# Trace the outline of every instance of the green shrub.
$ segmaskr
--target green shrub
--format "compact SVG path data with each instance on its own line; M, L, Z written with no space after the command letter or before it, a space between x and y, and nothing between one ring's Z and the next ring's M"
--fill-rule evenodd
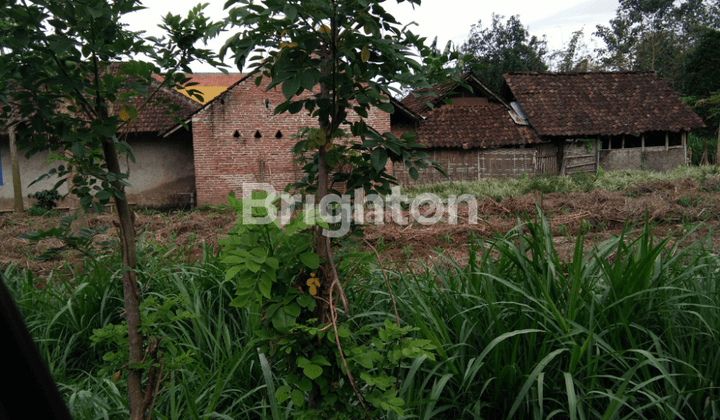
M42 190L28 195L28 198L37 200L28 211L28 214L35 216L43 215L49 210L51 210L57 207L57 201L61 199L62 197L57 190L51 189L53 190Z

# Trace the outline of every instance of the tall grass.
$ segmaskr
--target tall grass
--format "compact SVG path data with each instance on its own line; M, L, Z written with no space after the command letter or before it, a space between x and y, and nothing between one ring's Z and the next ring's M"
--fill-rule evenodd
M683 248L667 239L657 241L646 226L638 235L622 235L585 252L580 236L571 261L564 261L558 256L546 222L542 221L523 224L506 236L489 242L478 240L471 246L469 264L463 268L451 260L412 276L398 275L400 314L420 328L418 335L438 345L438 363L425 362L408 371L403 390L411 405L416 405L418 418L559 418L582 419L640 418L653 419L688 418L720 418L719 380L720 376L720 291L717 256L708 250L709 242Z
M415 186L404 189L403 193L412 198L423 193L431 193L443 198L453 195L460 196L464 194L468 194L478 198L486 196L500 201L508 197L521 195L536 191L542 193L558 193L587 192L595 190L620 191L640 182L659 180L674 180L690 178L703 182L708 179L720 176L720 168L716 166L679 166L671 171L664 173L636 170L609 171L602 174L577 174L569 176L550 176L546 175L513 179L486 179L478 181L449 182Z
M468 263L463 265L440 255L441 262L416 271L389 272L402 323L417 326L416 337L430 340L437 346L435 362L423 357L401 372L400 393L406 402L405 418L420 419L562 419L720 419L720 285L720 258L713 252L709 239L681 247L679 238L655 239L650 229L642 226L587 250L579 236L572 256L565 260L558 254L546 221L540 215L538 220L525 221L504 237L471 240ZM139 277L145 293L160 296L188 296L180 309L200 315L168 330L179 350L192 350L194 360L169 374L154 411L158 419L265 419L292 418L292 406L278 407L271 390L280 384L268 368L273 361L259 357L252 341L252 327L259 315L229 307L235 287L224 279L224 271L214 255L206 253L202 261L190 263L178 257L184 253L150 246L140 257ZM90 347L91 330L122 319L121 289L117 278L118 260L112 256L104 260L88 260L68 277L52 275L46 288L36 288L38 278L12 267L4 275L35 339L76 419L127 418L125 381L113 381L112 372L103 372L102 348ZM350 307L348 327L381 326L386 318L395 317L379 265L363 269L363 281L346 285Z
M168 374L154 412L158 419L220 418L245 419L262 418L269 408L261 379L262 374L254 347L248 344L251 337L249 313L229 307L235 292L232 284L224 282L224 270L215 262L215 256L206 253L203 262L191 263L182 261L183 249L143 247L138 261L138 276L141 288L148 287L145 293L163 298L173 296L187 296L179 308L200 316L175 325L166 333L174 338L174 345L181 351L190 350L193 354L191 362ZM4 273L9 288L41 353L76 419L114 418L121 419L128 417L126 387L123 378L115 383L112 372L105 372L102 356L109 349L91 345L92 330L110 323L119 324L122 320L123 303L117 255L97 260L88 259L77 269L66 267L69 277L54 273L46 280L38 279L29 272L10 267ZM35 287L44 281L48 287Z

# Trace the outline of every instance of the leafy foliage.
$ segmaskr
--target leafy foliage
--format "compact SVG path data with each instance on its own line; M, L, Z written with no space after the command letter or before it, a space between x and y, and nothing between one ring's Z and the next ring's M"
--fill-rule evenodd
M615 19L611 20L609 26L598 25L595 33L606 45L598 50L601 66L607 70L655 71L679 92L692 87L686 81L683 67L688 53L696 47L705 28L717 28L719 23L720 10L715 2L700 0L684 2L675 2L668 0L630 0L621 2Z
M0 82L3 107L0 117L4 125L18 123L15 113L22 120L18 127L19 148L27 148L28 154L49 150L66 163L50 170L47 176L54 175L58 177L55 189L72 177L72 193L80 196L82 207L89 208L95 200L94 208L98 211L115 196L124 197L123 187L128 186L127 175L108 170L103 153L102 138L114 139L118 152L128 154L133 161L131 149L117 131L138 117L138 109L132 102L137 98L143 98L142 105L168 106L154 96L161 86L151 77L162 73L167 87L178 87L188 79L178 70L189 71L188 65L191 60L198 59L218 64L213 53L193 46L198 41L215 35L221 27L203 16L201 7L194 8L186 19L171 15L166 16L162 25L170 37L158 39L126 31L119 21L120 17L141 8L137 0L110 2L95 0L89 2L45 0L29 3L14 1L0 12L0 18L7 24L0 26L0 33L6 58L0 67L4 76ZM111 116L109 104L117 104L117 114ZM129 57L149 57L151 62ZM123 65L118 68L117 61L124 59ZM177 108L170 106L168 112L176 112Z
M57 206L56 201L62 198L57 190L42 190L28 195L28 198L34 199L38 200L33 204L33 207L46 210L51 210Z
M61 252L69 250L75 250L90 258L96 258L102 254L111 252L113 247L117 241L111 240L97 240L97 236L105 233L110 228L106 225L101 225L94 228L87 228L73 229L73 224L78 216L77 212L73 214L61 217L59 226L46 230L39 230L31 232L21 236L24 239L35 242L50 238L58 239L62 242L62 246L51 248L41 254L37 258L41 260L51 260L57 258Z
M228 41L221 55L232 49L237 67L249 66L259 87L263 78L271 79L267 89L280 88L286 100L275 108L275 113L307 113L318 120L318 126L306 129L293 149L304 161L304 179L293 187L315 195L318 202L335 190L333 184L340 183L353 194L355 187L369 193L387 194L396 181L386 169L389 162L403 162L417 179L419 167L436 166L411 134L381 133L371 127L371 111L395 113L391 95L400 91L391 83L398 83L404 87L431 87L426 78L446 73L443 66L450 58L437 56L424 46L424 39L402 26L382 7L383 0L338 1L334 0L264 0L260 2L236 0L230 2L229 21L241 30ZM325 418L339 412L341 418L375 415L388 409L402 414L402 403L385 370L392 364L424 355L431 347L402 339L412 328L386 324L382 336L368 345L370 328L351 332L340 318L336 300L341 299L347 315L348 304L341 283L345 261L336 260L330 240L321 233L329 226L312 211L291 220L283 230L278 222L261 226L249 225L242 220L223 243L228 279L238 277L238 296L233 303L241 307L251 306L263 315L255 333L274 359L273 369L286 381L273 396L279 402L291 401L301 418ZM229 204L242 211L242 205L230 196Z
M590 249L584 248L585 237L576 238L579 250L564 258L543 221L525 221L506 236L473 240L463 261L439 254L435 264L385 270L393 284L400 317L418 327L404 335L416 343L434 345L434 360L426 356L404 360L397 392L405 418L549 418L622 418L713 418L720 409L716 379L720 373L717 335L720 330L720 291L717 286L720 263L709 236L696 241L654 238L652 226L626 232ZM335 349L326 341L310 343L326 352L325 360L306 356L285 359L276 345L274 356L268 356L268 380L264 375L255 332L261 312L229 306L236 294L236 280L226 281L225 264L207 248L200 261L186 262L187 250L142 244L138 267L141 284L152 281L157 303L174 296L188 296L176 303L177 310L201 315L169 324L166 331L179 351L193 351L193 360L172 372L156 402L158 418L177 419L207 417L242 419L290 419L299 410L293 401L293 390L300 388L280 375L292 369L298 380L313 382L299 366L317 365L324 371L315 381L336 370ZM105 344L90 345L93 330L122 322L122 289L113 274L123 267L116 253L53 272L46 288L35 287L41 279L15 266L4 270L5 281L76 419L125 418L127 414L124 383L98 373L108 366L101 356L113 349ZM361 364L372 360L371 381L383 380L379 367L388 365L373 352L392 357L375 345L381 335L401 333L393 321L386 327L387 312L392 310L379 264L368 259L355 274L363 280L346 288L350 311L343 327L370 356L347 355L349 365L364 370ZM380 407L376 419L397 419L395 409ZM392 390L396 370L387 368ZM349 413L337 412L337 418L360 411L354 405ZM359 378L357 382L369 389L372 385Z
M134 227L125 192L128 175L121 170L118 154L126 154L134 161L129 145L119 133L121 128L138 118L139 110L134 104L139 101L141 108L151 103L168 109L168 114L177 111L156 97L161 88L181 88L187 77L179 71L190 72L189 62L198 59L219 65L214 52L196 47L197 43L217 34L224 25L211 22L202 12L203 6L197 6L184 18L170 14L165 17L161 26L168 34L167 38L148 37L127 31L120 18L141 8L139 0L121 0L110 2L103 0L39 0L31 3L14 0L5 3L0 12L0 37L4 54L0 67L0 101L3 105L0 117L3 127L17 124L20 148L27 148L27 156L46 150L65 163L47 173L59 177L54 189L71 179L70 193L77 195L83 208L102 212L104 205L113 199L118 212L120 246L123 264L122 277L127 325L129 360L127 374L130 419L142 420L152 413L158 381L162 379L153 360L162 360L157 344L159 339L143 335L142 312L136 274L137 257ZM143 373L138 367L146 362L153 364L144 387ZM46 235L54 232L70 240L66 228L40 233ZM161 83L153 79L154 75L164 76ZM80 241L88 240L81 235Z
M501 23L504 16L493 14L491 26L483 29L481 21L471 27L469 39L461 46L462 52L473 56L473 60L465 62L465 66L472 69L492 90L499 91L503 82L503 74L515 71L535 71L542 72L548 69L545 59L547 52L547 44L544 38L540 39L535 36L530 36L527 29L523 26L518 15L510 17L505 24Z
M357 387L363 388L364 399L375 408L367 411L373 418L390 409L402 416L404 403L396 388L398 378L392 378L393 370L420 357L434 358L433 347L428 340L412 340L407 336L416 329L409 326L401 327L385 319L383 327L378 329L365 326L353 331L342 324L326 322L318 324L318 303L324 300L316 274L321 262L311 246L312 226L317 225L328 228L327 224L313 214L301 212L282 227L279 219L270 224L248 224L246 218L241 217L227 239L221 239L222 261L228 266L224 279L237 285L236 297L230 305L261 314L258 324L253 326L261 352L272 358L275 374L285 381L273 394L278 404L291 403L300 418L360 418L366 409L356 398ZM338 268L340 277L356 271L368 263L367 254L357 253L355 258L346 258ZM246 206L231 195L227 200L237 214L248 214ZM266 208L253 208L252 216L262 218L269 216ZM360 384L356 384L353 378L360 378ZM346 312L348 323L353 319ZM338 314L333 307L333 318ZM344 293L338 284L338 293ZM327 299L333 300L332 291ZM342 377L349 374L349 380Z

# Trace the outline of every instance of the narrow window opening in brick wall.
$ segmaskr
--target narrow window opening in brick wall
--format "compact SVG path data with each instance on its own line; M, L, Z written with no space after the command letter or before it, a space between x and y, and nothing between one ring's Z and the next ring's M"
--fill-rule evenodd
M262 135L259 130L256 130L255 134L254 135L255 138L258 139L262 137Z
M236 130L233 135L234 138L239 138L241 136L238 130Z
M275 136L275 138L280 139L283 137L282 131L278 130Z

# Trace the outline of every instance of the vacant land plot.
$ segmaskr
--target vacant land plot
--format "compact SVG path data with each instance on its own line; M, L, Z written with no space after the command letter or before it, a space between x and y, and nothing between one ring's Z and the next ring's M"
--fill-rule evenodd
M427 226L415 223L403 227L392 223L365 227L366 237L379 248L388 261L421 260L430 263L439 251L460 261L467 258L467 245L469 237L490 237L504 234L517 227L519 219L537 217L539 208L548 220L558 249L562 253L571 250L579 233L584 233L588 242L598 242L620 232L625 224L648 220L659 237L670 235L681 236L694 229L691 239L701 237L714 230L720 222L720 172L714 167L684 168L667 175L633 171L580 178L556 177L521 180L494 180L480 183L441 184L408 190L410 195L431 192L440 196L474 194L478 200L478 224L469 223L467 206L458 208L458 220L455 225L446 221ZM173 245L191 260L201 258L203 244L215 249L219 238L232 227L236 218L230 211L221 207L186 212L164 213L137 210L135 225L142 241L162 245ZM49 239L34 243L20 237L32 230L49 229L59 224L60 213L36 217L8 213L0 215L0 266L14 264L31 269L38 274L45 274L54 269L62 269L66 260L73 261L79 256L68 253L56 261L35 261L35 257L50 248L62 245L58 240ZM103 225L113 226L114 214L86 215L85 226L91 229ZM112 228L97 240L112 239L116 234ZM405 210L402 217L408 217L410 212Z

